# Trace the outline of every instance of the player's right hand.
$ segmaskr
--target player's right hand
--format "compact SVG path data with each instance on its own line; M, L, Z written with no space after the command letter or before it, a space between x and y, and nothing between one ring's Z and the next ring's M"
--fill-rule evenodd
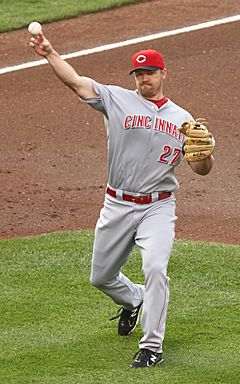
M42 35L37 35L36 37L32 37L30 41L30 45L35 51L35 52L41 56L45 57L53 51L53 49L49 41L41 34Z

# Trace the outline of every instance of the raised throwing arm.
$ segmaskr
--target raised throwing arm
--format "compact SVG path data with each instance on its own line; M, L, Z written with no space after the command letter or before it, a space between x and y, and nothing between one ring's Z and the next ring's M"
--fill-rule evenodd
M93 98L97 96L92 86L92 79L82 76L78 75L77 73L71 65L61 58L59 54L54 50L50 42L46 38L42 33L36 36L32 36L30 41L30 45L35 51L39 55L46 58L57 76L61 81L69 87L79 96L83 98Z

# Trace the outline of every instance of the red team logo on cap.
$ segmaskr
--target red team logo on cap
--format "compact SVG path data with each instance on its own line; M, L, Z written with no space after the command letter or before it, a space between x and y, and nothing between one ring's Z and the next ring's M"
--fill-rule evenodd
M136 59L136 60L138 63L142 63L146 61L147 60L146 56L143 55L139 55Z

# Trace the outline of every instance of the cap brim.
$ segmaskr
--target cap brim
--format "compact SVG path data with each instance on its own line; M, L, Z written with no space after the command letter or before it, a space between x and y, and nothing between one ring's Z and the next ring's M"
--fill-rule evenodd
M142 66L140 67L138 67L133 69L128 73L131 74L139 70L146 70L153 71L162 69L160 67Z

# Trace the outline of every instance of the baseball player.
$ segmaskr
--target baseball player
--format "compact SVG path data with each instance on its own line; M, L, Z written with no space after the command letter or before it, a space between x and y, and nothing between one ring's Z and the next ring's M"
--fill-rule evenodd
M72 67L60 57L43 34L31 38L30 46L40 55L46 58L57 76L78 95L82 103L86 103L96 110L102 112L108 140L108 183L103 207L96 225L90 283L112 298L116 304L121 306L115 318L119 318L118 335L127 336L135 329L141 311L141 322L143 335L139 343L139 350L130 366L132 368L143 368L160 364L163 360L163 344L169 295L169 279L167 275L167 268L175 234L175 192L179 186L174 171L182 156L186 156L192 170L197 174L204 175L209 173L214 161L213 156L214 140L202 122L196 122L190 114L165 96L163 90L163 83L167 73L162 55L155 50L147 49L136 53L132 58L132 68L130 72L135 80L136 90L130 90L117 86L99 84L91 78L78 75ZM121 270L135 244L140 248L145 284L136 284L128 279ZM207 134L200 137L194 143L194 136L203 131ZM183 152L187 136L189 139L187 151ZM192 140L190 132L194 131Z

